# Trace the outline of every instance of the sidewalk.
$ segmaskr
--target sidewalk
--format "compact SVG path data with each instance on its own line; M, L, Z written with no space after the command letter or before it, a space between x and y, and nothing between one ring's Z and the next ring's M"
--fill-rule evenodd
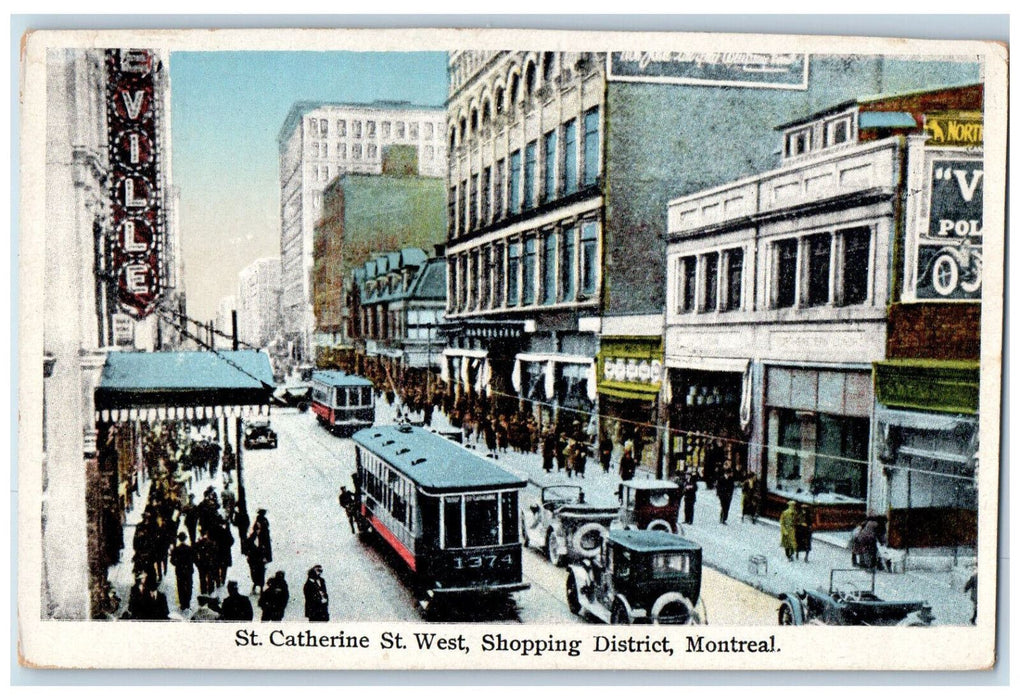
M702 545L705 565L773 596L803 588L828 590L830 570L851 568L848 532L819 532L813 538L809 561L788 561L781 547L778 521L761 519L755 524L741 520L741 494L739 488L735 492L726 525L719 522L720 505L714 490L708 490L702 482L698 492L693 525L684 525L684 536ZM961 590L970 573L962 567L945 572L917 571L898 573L877 572L875 593L887 600L927 599L939 625L968 625L973 610L969 595ZM617 502L617 490L620 480L617 472L603 473L596 460L589 459L585 477L567 478L565 472L546 474L541 467L541 457L537 454L507 452L496 454L497 464L539 487L556 484L569 483L584 486L588 502ZM768 572L757 573L748 564L752 555L765 556ZM637 478L651 478L650 473L639 471ZM441 427L435 419L432 427ZM864 579L866 573L854 574Z

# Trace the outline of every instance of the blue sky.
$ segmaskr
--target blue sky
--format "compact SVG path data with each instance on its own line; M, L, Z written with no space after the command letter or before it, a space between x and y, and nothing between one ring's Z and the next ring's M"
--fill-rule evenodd
M174 52L170 58L172 117L173 182L180 192L180 223L189 315L201 319L213 318L219 299L236 292L237 273L256 258L279 255L279 200L277 135L293 103L303 100L368 102L379 99L406 100L423 105L442 106L447 96L446 54L440 52L392 53L322 52Z

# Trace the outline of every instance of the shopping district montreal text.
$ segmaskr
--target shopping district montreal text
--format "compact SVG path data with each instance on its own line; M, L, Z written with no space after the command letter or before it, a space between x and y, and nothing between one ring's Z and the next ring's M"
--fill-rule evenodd
M52 51L48 63L47 162L47 280L51 291L44 303L42 613L46 619L557 621L801 624L973 624L976 613L977 489L984 182L982 65L975 61L874 55L732 54L450 51L445 107L403 101L294 103L279 129L279 256L250 260L213 319L188 315L177 192L170 161L170 54L140 48Z

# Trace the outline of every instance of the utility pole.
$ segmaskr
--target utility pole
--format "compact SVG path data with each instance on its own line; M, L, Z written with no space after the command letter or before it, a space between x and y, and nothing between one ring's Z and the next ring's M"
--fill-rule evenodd
M242 420L239 414L235 421L235 433L236 447L235 451L236 459L236 468L238 488L238 508L243 515L244 522L249 522L247 510L246 497L243 481L242 470ZM232 349L236 352L239 348L238 323L236 308L231 311L231 316L233 329L232 336ZM245 532L240 534L243 538L247 533Z

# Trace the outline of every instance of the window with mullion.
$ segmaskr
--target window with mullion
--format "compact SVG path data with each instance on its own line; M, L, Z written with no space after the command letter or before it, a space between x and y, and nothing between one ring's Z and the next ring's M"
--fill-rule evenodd
M719 257L719 253L710 253L703 256L704 272L705 283L704 288L704 303L701 310L704 312L715 312L718 308Z
M506 292L507 306L516 306L519 304L521 244L518 240L509 244L508 251L507 274L507 287Z
M508 210L509 214L516 214L520 212L521 196L520 186L521 182L521 152L518 150L510 154L509 187L507 196Z
M847 305L861 304L866 302L868 298L868 282L870 274L870 259L871 231L868 227L842 231L842 278L843 282L842 291L842 304Z
M469 229L473 230L478 227L479 215L479 175L476 174L471 177L470 184L470 210Z
M793 307L796 301L796 287L798 241L793 238L775 243L774 251L775 259L775 281L774 285L775 295L774 308L788 308Z
M543 142L543 162L544 172L543 201L547 202L556 198L557 152L557 135L555 130L546 133Z
M529 236L525 241L522 268L522 305L531 305L535 303L536 271L536 249L537 245L535 236Z
M832 239L830 233L811 235L807 240L808 252L808 280L806 305L811 306L819 306L828 304L830 300L831 249Z
M577 190L577 179L578 175L577 168L577 124L576 120L570 120L564 125L563 150L563 160L564 164L563 173L563 191L565 195L573 193Z
M596 260L597 246L598 224L594 222L587 222L582 225L581 234L581 291L586 295L592 295L596 291L598 268L598 261Z
M739 310L741 306L743 265L744 255L743 249L737 248L726 252L726 298L723 310Z
M595 107L587 111L584 116L584 167L583 184L587 186L595 183L600 170L599 153L599 108Z
M537 154L537 143L534 140L526 145L525 152L523 183L523 201L522 206L524 210L531 209L534 205L534 200L536 180Z
M576 294L576 267L577 263L576 256L577 245L576 241L577 233L577 228L569 228L562 232L561 256L560 263L561 297L563 301L574 301Z
M556 272L557 236L553 231L545 234L543 241L542 276L542 303L547 305L556 303L556 282L557 276Z

